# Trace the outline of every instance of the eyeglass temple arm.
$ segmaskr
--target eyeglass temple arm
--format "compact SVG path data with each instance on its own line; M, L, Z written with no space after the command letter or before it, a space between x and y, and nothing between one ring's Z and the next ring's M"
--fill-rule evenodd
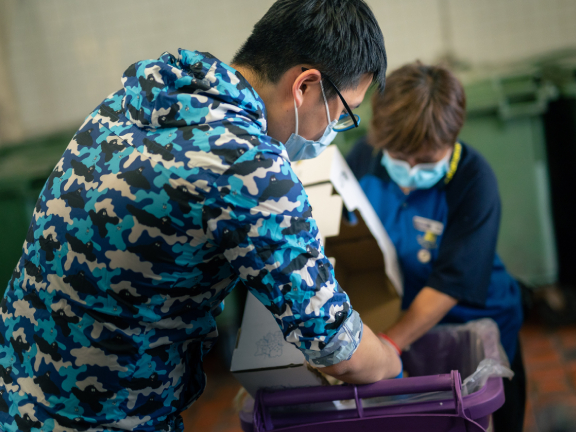
M352 111L342 95L338 89L335 85L330 79L327 75L320 71L319 71L321 74L329 83L334 89L341 100L345 108L349 115L352 119L356 128L358 127L358 123L356 118L352 112ZM302 66L302 71L304 72L310 70L310 69L303 67Z

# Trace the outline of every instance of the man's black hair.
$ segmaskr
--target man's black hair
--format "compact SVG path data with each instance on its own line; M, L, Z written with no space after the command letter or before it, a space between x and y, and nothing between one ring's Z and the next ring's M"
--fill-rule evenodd
M232 64L248 67L264 80L276 83L287 70L299 64L308 64L325 74L341 91L357 86L362 75L368 73L373 74L373 83L379 87L380 91L384 91L387 60L382 32L369 6L362 0L277 0L255 27L251 35L235 55ZM325 82L324 88L329 98L335 96L334 88Z

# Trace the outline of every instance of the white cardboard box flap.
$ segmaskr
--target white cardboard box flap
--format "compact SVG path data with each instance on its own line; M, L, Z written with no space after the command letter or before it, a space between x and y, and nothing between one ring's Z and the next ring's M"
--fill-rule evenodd
M279 328L273 316L255 296L248 294L241 329L231 366L232 371L272 368L293 365L303 365L305 360L304 355L293 345L285 341Z
M343 200L341 196L333 194L334 186L330 183L324 183L318 185L306 188L306 192L313 211L313 216L316 221L318 228L323 239L339 235L342 216L342 210Z
M316 374L310 372L305 364L305 358L301 351L283 339L282 334L273 316L256 297L248 293L241 329L232 358L231 371L235 377L254 398L257 390L264 387L269 388L276 388L317 386L322 384L321 378Z

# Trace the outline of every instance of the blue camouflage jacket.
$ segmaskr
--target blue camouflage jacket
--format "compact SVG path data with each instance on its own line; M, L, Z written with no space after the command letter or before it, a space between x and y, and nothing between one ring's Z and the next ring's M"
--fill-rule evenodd
M240 280L274 315L287 341L296 345L313 365L327 366L349 358L359 344L363 324L336 281L330 262L325 258L306 193L292 169L284 145L268 136L264 103L240 73L209 54L180 50L177 57L166 52L157 60L145 60L128 67L122 79L124 89L112 94L89 115L74 137L41 191L20 258L1 304L0 339L0 430L51 431L183 430L179 414L200 396L206 383L201 361L218 334L214 317L222 309L222 302Z

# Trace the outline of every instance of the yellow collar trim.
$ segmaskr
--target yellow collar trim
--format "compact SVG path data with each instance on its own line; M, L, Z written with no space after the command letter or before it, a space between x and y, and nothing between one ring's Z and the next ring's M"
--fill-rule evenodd
M448 184L452 179L456 172L462 153L462 145L456 141L454 149L449 165L449 170L445 178L445 183Z

